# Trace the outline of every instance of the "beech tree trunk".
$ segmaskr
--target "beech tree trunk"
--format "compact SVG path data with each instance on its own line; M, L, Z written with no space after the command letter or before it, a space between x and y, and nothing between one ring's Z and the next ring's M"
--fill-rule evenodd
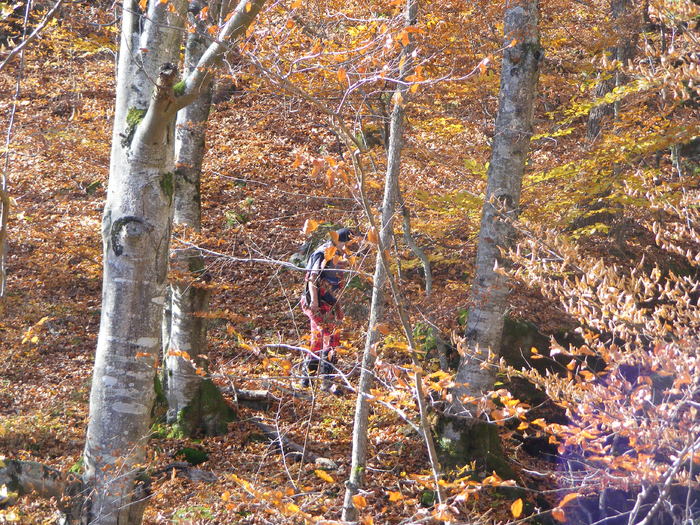
M177 79L177 62L186 6L185 0L173 2L174 12L169 12L165 4L152 1L142 29L137 0L127 0L124 4L109 185L103 219L104 266L101 320L90 400L90 414L84 458L86 486L94 488L85 507L84 522L102 524L140 524L145 502L135 501L136 476L144 460L154 394L153 382L160 344L160 324L165 293L171 218L174 123L173 87Z
M357 493L363 482L366 466L369 405L367 397L373 384L376 353L375 344L380 336L376 328L383 314L384 296L384 288L387 277L386 270L378 253L375 269L370 315L364 351L354 419L352 459L350 474L346 486L342 517L346 521L356 521L357 511L352 499ZM379 235L382 246L390 246L393 233L393 224L399 187L399 176L404 124L404 101L408 91L408 85L400 82L395 90L394 101L390 122L389 145L387 152L387 164L380 230ZM403 79L410 75L412 66L411 56L414 46L412 42L402 50L403 63L398 76ZM406 25L415 25L418 7L417 0L408 0L405 11Z
M623 85L626 79L624 75L620 70L634 55L639 29L640 17L635 12L635 0L612 0L610 9L614 22L614 28L618 36L617 44L607 50L610 60L621 62L609 76L604 73L600 75L601 79L594 88L594 99L600 99L617 87ZM603 119L609 115L617 116L619 109L619 101L611 104L603 103L596 106L590 110L587 125L587 138L589 142L594 141L601 133Z
M154 396L154 381L161 344L161 326L165 296L174 185L175 114L198 97L200 87L208 81L210 67L224 48L218 41L210 45L196 69L181 83L176 84L178 60L187 4L185 0L150 0L146 16L141 15L137 0L124 0L109 186L103 219L104 266L102 312L90 401L90 413L84 457L85 464L84 483L88 490L81 520L85 523L131 525L140 523L147 500L136 484L144 460ZM242 1L221 30L219 41L242 34L260 9L264 0Z
M172 258L173 265L180 273L189 277L172 283L169 300L170 309L163 322L169 323L168 340L164 342L164 390L168 405L167 422L177 425L184 434L191 435L200 431L208 435L224 433L233 413L211 380L204 378L208 368L206 331L206 318L196 315L208 311L209 291L202 284L206 277L205 261L200 251L194 247L175 251ZM201 231L201 205L200 178L205 146L206 123L209 115L212 97L212 82L208 81L201 89L201 95L191 104L179 111L177 118L175 149L174 223L186 225L197 232ZM188 35L185 51L185 69L188 74L192 72L207 49L206 21L190 12L190 21L197 30ZM217 20L221 5L220 1L209 6L209 16Z
M449 412L453 415L472 416L462 396L477 396L493 387L494 378L489 369L479 366L489 352L499 353L508 291L507 278L493 270L496 262L502 267L500 249L510 246L512 239L512 227L501 216L517 218L522 178L532 133L533 115L540 64L543 56L539 41L538 22L538 2L534 0L524 0L511 3L505 14L504 30L505 35L498 110L489 168L486 195L483 207L476 262L476 272L471 291L471 301L466 330L466 341L470 355L462 356L456 377L456 385L452 391L452 401Z

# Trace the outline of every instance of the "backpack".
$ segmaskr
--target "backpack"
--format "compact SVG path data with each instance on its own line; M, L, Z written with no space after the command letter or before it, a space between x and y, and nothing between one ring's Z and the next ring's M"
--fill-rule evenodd
M309 288L310 277L312 272L319 272L318 281L323 280L331 285L331 289L337 289L341 281L335 273L330 271L333 267L327 268L330 261L325 259L325 250L331 245L330 241L318 247L308 258L304 281L303 297L307 305L310 304L311 300ZM324 290L323 294L319 288L319 300L328 304L335 304L336 298L332 295L331 290Z

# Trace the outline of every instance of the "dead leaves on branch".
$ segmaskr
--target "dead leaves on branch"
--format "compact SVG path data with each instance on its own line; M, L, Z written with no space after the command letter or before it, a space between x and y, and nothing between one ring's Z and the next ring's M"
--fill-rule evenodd
M579 459L583 468L580 474L573 474L569 482L582 488L617 485L624 490L645 485L663 485L669 477L682 486L690 481L677 470L678 462L692 460L692 450L682 459L674 451L684 450L700 431L696 394L700 381L700 357L697 352L700 330L699 283L696 278L645 266L643 259L636 267L627 269L585 256L555 233L537 229L507 255L517 265L508 272L512 277L539 288L548 299L556 301L581 324L580 333L586 344L566 348L553 342L548 358L556 357L564 366L563 373L544 375L534 370L506 370L506 374L525 377L566 410L569 424L550 423L544 427L563 458ZM686 259L690 265L697 266L700 214L694 206L668 204L669 199L653 200L661 203L668 220L652 225L659 246ZM565 514L562 508L582 494L575 492L566 496L553 511L554 517L563 521ZM518 428L524 431L535 423L523 421ZM620 454L614 443L624 443L625 453ZM696 191L682 199L697 199ZM545 358L534 349L533 358Z

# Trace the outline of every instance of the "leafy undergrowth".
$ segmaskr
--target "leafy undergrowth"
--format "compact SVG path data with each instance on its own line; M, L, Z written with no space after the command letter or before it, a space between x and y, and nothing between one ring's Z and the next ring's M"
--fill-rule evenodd
M10 236L8 296L0 330L3 346L0 364L0 456L42 461L59 469L79 472L87 415L93 355L99 325L101 273L100 215L107 185L113 65L107 52L100 52L61 63L58 56L27 61L12 139L13 156L9 177L14 202ZM214 293L210 322L210 369L213 378L232 400L232 387L270 390L277 399L266 412L241 407L226 436L189 440L163 437L157 432L151 440L148 468L155 471L179 459L177 453L186 445L206 450L209 458L199 468L213 472L219 479L214 483L193 482L167 471L155 480L145 523L292 523L305 514L338 519L348 473L355 399L351 391L339 396L299 387L302 357L292 350L265 347L270 344L303 345L307 332L306 319L297 305L302 276L272 264L235 262L218 255L207 259ZM222 254L286 260L305 239L301 231L307 218L363 227L359 206L343 188L330 191L323 178L311 177L309 166L292 167L299 148L320 151L336 140L326 128L314 125L311 110L287 112L275 101L250 91L216 106L209 134L210 151L203 175L204 231L197 242ZM433 504L423 445L416 432L395 413L376 403L371 420L367 489L359 503L366 522L393 523L427 516ZM436 262L433 300L423 298L421 275L407 267L405 289L416 309L447 330L458 327L459 310L464 302L466 264ZM366 279L343 298L349 306L338 367L356 382L369 294ZM290 439L335 462L339 469L326 472L313 463L284 459L249 419L256 416L274 425ZM38 523L50 520L56 511L52 503L24 497L15 509L21 522ZM382 361L403 366L411 361L406 352L388 345ZM417 416L410 396L403 396L401 407L414 421ZM11 92L13 68L0 77L0 90ZM466 503L483 513L492 506L488 497ZM191 232L176 231L174 244L195 239ZM371 272L372 256L365 252L361 270ZM391 378L377 392L388 393ZM51 75L50 86L41 81Z
M179 459L183 446L205 450L209 457L197 467L217 475L215 483L194 482L168 471L155 478L145 523L295 523L313 515L338 520L349 469L355 397L349 390L338 396L300 386L302 356L290 347L306 343L307 322L297 304L303 280L300 273L279 267L274 261L287 260L306 239L301 229L307 220L342 224L365 232L366 221L348 186L339 182L329 187L327 177L314 168L314 159L341 156L338 140L316 110L302 102L271 95L253 76L241 75L229 99L215 105L208 132L208 152L203 174L203 233L175 230L173 246L194 242L210 250L207 263L213 295L209 323L210 374L234 405L234 388L270 391L276 399L266 411L237 406L238 417L224 436L191 440L169 437L167 428L155 427L146 468L155 472ZM92 364L99 324L101 276L101 213L107 185L114 85L113 32L109 27L91 34L68 16L63 25L52 25L43 41L27 55L12 135L8 176L13 205L9 238L8 296L0 323L0 455L45 462L62 470L79 472L86 425ZM423 330L433 323L445 340L462 329L478 229L479 189L483 187L488 141L481 122L473 130L449 124L495 109L496 77L490 74L463 92L441 93L443 109L451 118L434 119L431 95L418 95L409 126L402 180L418 243L430 247L434 279L432 296L426 298L417 260L401 245L395 258L414 323ZM366 486L357 502L365 523L397 523L423 520L436 511L424 445L413 427L378 401L372 407ZM527 514L557 503L556 464L539 456L538 444L523 446L522 432L506 424L501 428L505 449L515 468L517 484L531 489L518 495L487 489L465 492L456 509L491 522L506 521L519 512L517 501L523 499ZM373 394L415 421L418 415L410 394L410 357L389 309L378 365L381 381ZM360 251L359 278L342 296L347 310L338 368L356 385L368 312L373 253ZM532 177L525 185L526 214L548 214L552 195L571 173L553 179L545 168L555 155L552 142L533 142ZM546 334L570 328L572 323L537 293L518 284L512 295L512 315L532 321ZM328 470L281 455L252 421L260 417L289 439L336 463L338 469ZM650 262L656 262L648 231L626 232L629 252L615 252L615 237L592 237L588 250L626 260L644 251ZM15 509L22 523L46 523L55 513L54 504L23 497ZM544 73L544 98L579 90L577 81L559 87L561 79L550 71ZM574 147L579 135L557 137L568 156L560 161L575 164L581 152ZM14 64L0 74L0 93L14 93L18 68ZM370 197L375 205L381 200L381 165L368 182ZM529 415L554 420L561 415L545 402ZM431 346L423 367L429 373L438 371L438 357ZM469 165L458 152L466 141L474 151ZM268 262L243 262L248 256Z

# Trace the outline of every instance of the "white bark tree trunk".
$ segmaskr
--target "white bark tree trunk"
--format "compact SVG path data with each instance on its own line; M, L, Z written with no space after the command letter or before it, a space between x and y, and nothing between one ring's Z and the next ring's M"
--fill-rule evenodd
M532 132L534 106L539 69L543 53L539 43L538 20L538 2L534 0L523 0L511 3L505 14L505 37L498 110L488 175L486 198L484 203L477 251L476 272L471 293L471 303L466 330L468 349L485 359L489 351L499 353L509 284L505 277L494 271L496 261L501 265L500 249L508 247L512 240L512 227L505 221L498 219L501 213L513 218L517 216L521 190L521 183ZM453 401L450 412L455 415L471 415L460 398L466 395L478 396L492 387L494 379L490 371L481 367L481 359L463 355L458 369L455 387L452 391Z
M206 288L199 287L195 281L201 280L205 272L205 263L201 252L195 248L174 252L173 265L191 278L172 283L170 298L170 315L163 322L170 323L169 338L165 345L164 370L164 389L168 404L167 421L171 424L177 424L185 434L190 435L199 430L209 435L225 432L231 413L212 383L204 387L205 378L197 373L197 369L204 371L208 369L206 355L206 319L195 314L208 311L209 293ZM179 112L177 118L175 150L175 170L174 223L186 225L196 231L201 231L201 203L200 180L205 144L206 123L210 112L212 93L212 84L210 80L201 89L201 96ZM193 72L207 48L205 22L193 15L190 20L198 30L188 35L185 51L185 68L188 74ZM215 2L209 6L209 16L217 19L221 2ZM205 392L215 399L202 399ZM189 357L184 357L176 351L186 352Z
M219 42L210 45L198 67L189 75L179 97L175 92L176 70L187 5L186 0L150 0L147 16L141 16L137 0L124 0L109 188L103 219L104 264L102 312L90 401L90 417L84 454L85 466L84 483L89 489L82 519L85 523L130 525L140 523L147 499L138 499L137 474L144 461L154 395L156 366L161 346L161 326L165 293L174 185L174 121L177 111L197 98L202 84L208 82L209 68L224 48ZM249 2L243 0L220 32L219 39L234 38L241 34L260 10L265 0Z
M136 0L128 0L124 5L109 186L103 219L104 269L101 319L90 401L90 414L85 451L85 484L93 489L86 506L84 522L104 525L140 523L144 505L134 500L137 471L144 460L154 394L153 383L160 345L160 324L165 293L171 214L174 126L173 86L178 72L172 63L177 61L186 5L184 0L173 2L176 12L170 13L165 4L152 1L142 33ZM153 87L153 78L158 78L157 87Z
M374 365L376 357L375 344L380 336L376 327L383 314L384 306L384 288L387 277L386 270L378 253L375 269L370 315L360 377L354 422L352 460L350 474L346 486L342 517L346 521L353 521L357 519L357 510L352 499L357 493L363 482L366 466L369 405L367 397L374 381ZM390 246L393 234L393 225L399 186L399 177L404 125L404 100L408 92L408 85L400 82L395 90L394 103L391 116L387 164L380 230L379 235L382 246ZM414 46L412 42L402 50L403 65L398 76L403 79L411 74L412 63L411 56ZM408 0L405 11L406 25L415 25L418 7L417 0Z

